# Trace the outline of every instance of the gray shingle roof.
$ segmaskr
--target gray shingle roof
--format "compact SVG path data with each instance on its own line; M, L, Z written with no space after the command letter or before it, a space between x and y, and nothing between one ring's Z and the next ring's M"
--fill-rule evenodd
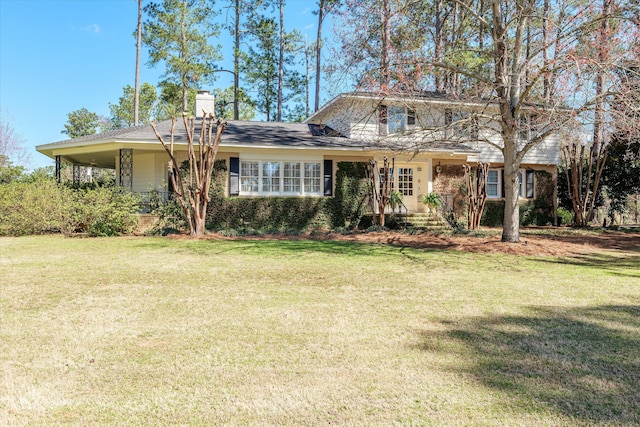
M388 138L381 142L375 142L349 138L326 136L313 136L307 124L297 123L234 121L228 120L227 128L223 136L221 146L233 146L287 148L313 148L378 150L410 148L402 146L392 138ZM103 142L111 142L115 141L126 142L155 142L157 139L150 125L143 125L132 127L53 143L46 146L76 145L80 143L97 144ZM425 151L452 151L466 153L473 153L477 151L465 145L457 143L432 143ZM156 124L158 131L166 142L170 142L171 130L171 119ZM183 143L187 141L186 133L181 118L175 125L174 142ZM195 132L197 136L200 132L201 120L197 120Z

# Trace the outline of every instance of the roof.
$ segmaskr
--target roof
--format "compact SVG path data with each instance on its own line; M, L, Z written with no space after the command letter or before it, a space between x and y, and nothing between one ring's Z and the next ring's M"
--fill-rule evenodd
M303 123L311 123L318 124L323 123L329 113L339 108L344 108L343 105L348 102L370 102L375 104L386 103L386 102L411 105L412 104L425 103L456 106L471 108L485 107L492 104L498 106L493 102L477 98L462 98L453 94L448 94L440 92L428 91L419 91L421 92L399 93L388 93L358 92L342 93L334 98L306 119Z
M378 142L334 136L319 135L311 129L315 126L302 123L265 122L249 121L237 121L229 120L221 142L221 147L307 148L315 148L355 150L412 149L398 139L390 137ZM50 151L59 148L94 145L113 142L157 142L157 138L150 124L127 128L37 146L37 150L46 154ZM457 143L433 143L426 151L439 151L473 153L477 151L465 145ZM156 128L165 141L169 143L171 136L171 120L156 123ZM187 139L186 132L183 124L180 122L175 125L174 142L181 143L186 143ZM196 123L195 133L199 136L202 120L198 119Z
M314 136L310 130L308 125L300 123L262 122L238 121L229 120L220 146L254 146L277 147L322 147L333 148L358 147L365 148L368 144L363 141L351 140L336 136ZM64 140L35 147L40 151L66 146L83 145L90 145L103 142L128 142L158 142L151 125L141 125L77 138ZM170 141L172 119L156 123L157 130L166 142ZM174 132L174 141L180 143L187 143L187 136L183 122L177 121ZM202 119L197 119L195 128L196 136L200 133Z

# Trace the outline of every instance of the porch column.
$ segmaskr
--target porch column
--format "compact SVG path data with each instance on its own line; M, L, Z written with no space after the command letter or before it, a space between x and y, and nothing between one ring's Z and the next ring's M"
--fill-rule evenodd
M133 149L120 149L119 158L119 183L120 187L126 188L132 191L133 177Z
M433 190L433 159L429 158L427 161L427 194L431 193Z
M55 158L55 178L57 183L60 183L61 181L61 157L60 155L56 155Z

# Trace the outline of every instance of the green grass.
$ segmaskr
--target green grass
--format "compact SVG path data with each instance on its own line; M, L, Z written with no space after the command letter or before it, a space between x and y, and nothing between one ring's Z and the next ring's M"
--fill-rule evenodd
M55 236L0 239L0 421L10 425L512 425L640 425L640 252L606 253L570 258L533 258L437 251L325 241L198 241L151 238L72 239Z

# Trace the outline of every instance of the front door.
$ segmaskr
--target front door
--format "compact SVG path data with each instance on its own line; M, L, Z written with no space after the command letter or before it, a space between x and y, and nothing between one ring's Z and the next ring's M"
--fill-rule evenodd
M416 187L415 189L416 183L415 168L411 165L396 164L396 167L394 173L394 190L398 191L402 196L402 200L404 204L410 212L415 212L417 207Z

